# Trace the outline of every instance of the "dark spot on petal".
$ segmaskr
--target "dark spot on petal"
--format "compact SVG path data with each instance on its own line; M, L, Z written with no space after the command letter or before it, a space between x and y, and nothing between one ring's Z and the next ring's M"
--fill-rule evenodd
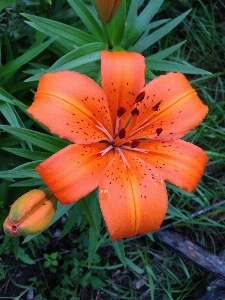
M145 91L142 91L142 92L138 94L135 101L136 103L140 102L144 99L145 95Z
M160 105L162 101L159 101L159 102L152 107L152 108L154 111L158 111Z
M158 136L162 133L163 129L161 128L157 128L156 131L156 133Z

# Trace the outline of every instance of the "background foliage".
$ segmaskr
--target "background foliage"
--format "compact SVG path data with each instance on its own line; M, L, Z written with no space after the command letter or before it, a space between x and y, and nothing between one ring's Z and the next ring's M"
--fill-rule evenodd
M66 146L68 142L49 134L48 130L29 117L24 109L31 104L38 80L43 73L63 69L71 69L84 73L98 81L99 77L99 51L110 46L120 49L141 52L145 55L147 64L147 80L171 70L185 73L205 104L209 106L210 112L202 124L188 135L187 139L206 150L210 158L204 177L194 193L190 194L168 184L170 205L164 226L178 220L181 222L173 229L180 234L213 253L219 254L224 248L224 205L215 206L224 200L225 191L224 186L225 96L224 17L225 7L222 1L177 1L176 6L172 0L142 1L125 0L116 18L107 27L102 27L97 18L94 1L69 0L65 1L25 0L2 0L0 4L0 175L0 224L7 215L11 204L26 191L44 184L33 168L53 153ZM17 299L57 299L189 299L198 299L205 288L210 278L204 269L194 264L169 247L148 235L115 243L111 243L100 215L96 190L76 204L63 207L58 204L58 210L52 226L35 237L19 238L9 238L1 234L0 292L3 298L10 297ZM211 208L208 213L193 218L192 214L205 208ZM122 25L127 11L126 27Z

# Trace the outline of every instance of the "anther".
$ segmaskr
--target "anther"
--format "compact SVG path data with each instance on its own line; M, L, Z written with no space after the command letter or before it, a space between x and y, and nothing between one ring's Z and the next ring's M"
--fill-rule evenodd
M138 116L139 114L139 110L136 108L134 108L131 112L132 116Z
M136 103L140 102L144 99L145 95L145 91L143 91L137 95L135 102Z
M126 112L126 108L123 107L119 107L117 111L117 115L119 118L123 116L122 115Z
M125 138L126 134L126 132L125 128L122 128L119 133L119 138L121 139Z
M131 148L135 148L140 144L140 140L134 140L132 141L131 142L131 146L130 144Z

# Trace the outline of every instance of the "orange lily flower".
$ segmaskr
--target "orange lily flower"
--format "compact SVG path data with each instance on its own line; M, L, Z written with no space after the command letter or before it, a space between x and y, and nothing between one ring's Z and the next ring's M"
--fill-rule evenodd
M102 24L105 24L111 21L115 15L122 1L123 0L96 0L98 15L99 19L101 20Z
M58 200L63 204L75 202L99 186L99 200L102 213L112 239L115 240L157 230L160 226L165 216L168 203L165 180L189 192L194 191L202 176L208 159L207 155L201 148L180 139L201 122L207 113L208 107L203 104L192 87L181 73L169 73L154 79L145 86L145 64L144 57L137 53L101 51L101 87L94 81L85 75L76 72L66 71L61 71L44 75L40 80L34 102L27 110L31 115L49 128L51 132L73 143L52 156L40 164L36 169L46 184Z

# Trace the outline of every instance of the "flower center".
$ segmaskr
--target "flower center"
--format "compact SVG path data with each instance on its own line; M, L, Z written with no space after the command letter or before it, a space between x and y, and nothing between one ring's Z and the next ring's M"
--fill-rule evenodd
M125 168L130 168L129 163L128 163L124 154L123 149L126 150L135 151L144 153L148 153L149 151L144 149L138 148L141 142L140 140L136 139L127 141L127 138L131 137L134 133L149 125L149 123L145 122L138 127L137 129L133 130L137 122L137 118L139 115L138 104L143 100L145 96L145 92L143 90L136 98L133 109L132 108L130 119L129 117L128 121L125 126L121 128L121 120L126 112L126 107L119 107L117 110L117 115L114 132L113 138L109 133L99 121L97 127L102 131L103 131L108 138L110 142L108 147L100 152L102 156L111 150L117 151L121 158L124 164Z

